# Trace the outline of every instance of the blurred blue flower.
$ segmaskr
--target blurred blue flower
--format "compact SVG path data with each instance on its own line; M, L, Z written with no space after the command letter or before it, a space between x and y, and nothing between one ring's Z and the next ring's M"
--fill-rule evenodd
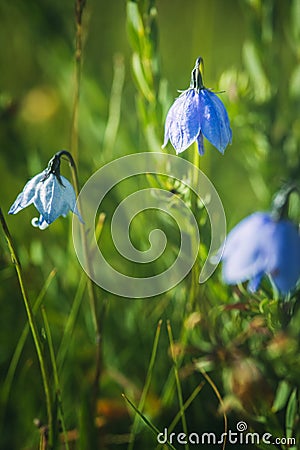
M286 294L294 288L300 276L300 238L298 230L294 223L285 219L275 220L273 215L270 213L257 212L242 220L228 235L223 256L223 279L228 284L235 284L249 280L248 290L254 292L257 290L261 280L265 274L269 276L280 293Z
M232 133L227 112L224 105L217 95L210 90L204 87L201 74L200 67L202 63L202 58L198 58L191 75L191 81L189 89L183 91L170 108L166 118L163 148L167 145L169 139L175 149L177 154L182 152L188 148L195 140L198 144L198 150L200 155L204 154L203 136L223 154L227 146L232 140Z
M10 209L8 214L14 214L33 203L41 217L32 219L32 225L38 227L42 230L46 228L50 224L60 216L65 217L70 210L78 216L81 222L83 221L79 212L76 206L76 196L73 187L67 179L60 175L60 157L57 153L49 162L48 168L31 179L25 186L23 190L17 197Z

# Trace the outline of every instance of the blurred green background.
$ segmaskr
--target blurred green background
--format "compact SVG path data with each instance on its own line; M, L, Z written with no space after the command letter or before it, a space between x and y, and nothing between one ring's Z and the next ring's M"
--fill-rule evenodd
M135 441L129 448L134 412L120 395L124 392L138 405L145 382L152 350L156 355L143 410L148 419L161 430L168 427L180 409L176 377L178 373L185 402L202 382L206 383L185 412L188 431L224 431L223 413L227 414L229 428L235 430L236 422L244 418L252 429L280 436L296 436L299 416L297 399L300 375L299 330L300 318L296 300L293 318L283 323L281 310L268 285L256 296L222 285L219 269L204 287L196 285L194 272L170 292L153 299L137 300L122 299L97 289L102 326L102 367L96 424L97 436L94 441L88 425L93 419L85 414L94 366L94 334L84 276L73 250L70 217L58 220L43 232L29 224L35 213L33 206L12 217L5 214L27 180L44 169L54 153L61 149L72 150L72 117L75 87L75 5L73 1L46 0L0 1L0 137L1 205L20 258L28 294L32 305L44 288L43 304L47 312L57 361L66 427L69 432L70 448L155 449L157 444L148 426L141 422L135 429ZM233 132L233 141L223 157L205 141L206 153L200 160L200 167L214 184L224 205L229 229L252 211L267 209L276 190L286 181L299 179L300 105L300 1L258 0L172 0L142 0L138 2L87 0L83 13L83 46L80 90L77 167L81 186L99 168L118 157L137 152L162 151L165 116L179 89L187 89L195 59L201 54L205 62L204 85L218 92L227 108ZM6 450L39 448L39 430L32 424L35 417L46 423L45 403L39 368L31 336L27 338L13 373L8 371L26 321L20 290L4 237L0 233L0 306L0 380L1 384L0 447ZM103 211L109 219L122 194L120 190L105 202ZM148 236L141 221L134 230L134 239L142 248ZM102 243L107 254L111 252L108 220L104 224ZM36 318L47 358L46 338L40 310ZM200 371L208 371L224 401L221 405L212 385ZM157 349L153 344L158 322L163 320ZM290 216L299 222L299 206L296 201ZM198 210L199 222L208 230L204 211ZM171 325L175 343L173 347L167 332L167 319ZM68 164L62 163L62 173L71 180ZM193 161L192 147L180 156ZM174 347L177 351L175 370L170 351ZM143 26L139 35L135 26L137 16ZM164 151L175 154L170 143ZM180 416L175 430L182 430ZM176 231L170 231L176 241Z

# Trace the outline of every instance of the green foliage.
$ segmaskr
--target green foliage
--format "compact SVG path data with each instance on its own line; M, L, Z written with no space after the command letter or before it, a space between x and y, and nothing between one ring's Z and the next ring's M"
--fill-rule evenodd
M244 419L250 431L298 440L294 447L284 442L276 448L299 448L300 315L298 290L286 303L277 298L267 279L257 294L249 294L243 286L233 287L223 286L219 268L203 286L198 284L199 272L209 246L210 228L205 210L183 184L159 175L127 180L114 188L101 207L97 232L100 244L111 263L125 273L137 276L159 273L174 260L178 245L178 230L171 220L152 211L134 220L130 231L133 243L140 249L148 249L150 230L155 227L164 229L168 235L167 253L150 267L122 261L110 237L110 222L116 206L130 193L145 187L158 187L176 194L170 207L175 207L178 197L193 209L201 230L201 253L193 270L178 286L154 298L134 300L120 298L95 287L96 313L101 331L100 380L95 389L96 344L94 319L88 280L77 260L73 247L70 217L56 221L45 232L31 228L34 206L8 218L6 212L28 179L43 169L54 153L63 148L71 150L75 136L78 146L78 173L81 186L100 167L119 156L146 151L161 151L164 119L178 89L187 88L189 71L198 55L205 59L205 83L221 95L230 117L234 141L223 157L206 142L207 151L200 161L200 167L215 185L224 204L229 229L248 213L268 208L275 191L287 180L299 182L300 168L299 148L300 144L299 100L300 96L300 1L257 0L236 2L179 0L172 2L148 0L120 2L87 1L83 10L81 75L78 79L78 122L74 121L76 23L73 2L18 0L1 3L0 108L1 169L2 183L0 201L21 265L24 285L34 316L51 393L54 448L68 448L59 441L68 441L69 449L161 449L154 434L167 428L169 432L215 432L219 437L227 428L236 431L236 423ZM42 378L15 270L2 232L0 238L0 305L0 449L9 450L44 448L48 416ZM293 199L289 215L298 223L300 215L299 200ZM194 162L194 153L191 147L181 156ZM62 163L62 173L72 179L67 164ZM261 442L248 448L269 448ZM173 441L168 448L184 448ZM170 145L164 151L174 153Z

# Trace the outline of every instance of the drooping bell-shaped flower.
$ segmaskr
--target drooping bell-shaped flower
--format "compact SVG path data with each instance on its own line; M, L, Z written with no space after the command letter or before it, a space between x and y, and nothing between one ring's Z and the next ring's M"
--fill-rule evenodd
M252 292L257 290L263 276L268 275L272 280L278 290L282 294L286 294L294 289L300 277L300 240L299 229L294 223L273 210L272 213L257 212L249 216L236 225L229 234L226 241L223 257L223 279L228 284L236 284L249 280L248 290Z
M60 159L62 155L69 152L63 151L57 153L49 162L47 169L32 178L25 186L23 190L17 197L10 209L8 214L14 214L33 203L41 217L32 219L32 225L43 230L60 216L65 217L70 210L77 215L82 223L83 221L79 212L76 206L76 196L72 185L66 178L60 175Z
M169 110L166 118L163 148L166 146L169 140L175 149L177 154L182 152L188 148L193 142L197 141L199 154L204 155L203 136L215 147L223 154L227 146L232 140L232 133L227 112L224 105L218 96L208 89L204 87L201 72L201 64L204 62L200 56L196 61L195 66L191 74L191 80L190 87L182 93L175 101Z

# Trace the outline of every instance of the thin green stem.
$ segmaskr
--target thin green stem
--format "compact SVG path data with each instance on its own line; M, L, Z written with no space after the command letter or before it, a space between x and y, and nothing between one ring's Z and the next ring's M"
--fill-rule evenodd
M70 163L73 181L77 198L80 190L76 165L79 159L78 148L79 134L78 130L79 114L79 107L82 67L82 56L83 32L82 24L83 12L86 4L86 0L76 0L75 7L76 37L75 60L75 80L74 99L71 126L70 149L75 158L68 152L63 151ZM95 372L93 386L93 395L92 404L93 412L95 413L97 399L99 391L99 383L101 372L101 340L100 321L98 317L95 285L89 277L87 285L93 324L95 332L96 347L95 362ZM80 228L81 237L86 261L89 268L89 273L91 273L91 265L89 260L88 247L84 226L83 224ZM80 202L78 199L77 204L79 212L83 217Z
M197 296L199 285L198 279L200 271L199 270L199 253L200 249L199 247L198 255L191 272L191 283L190 294L188 298L187 305L187 314L194 310L194 306L195 300ZM192 179L192 185L197 192L199 181L200 155L199 154L197 141L193 144L194 156L193 161L194 169L191 175ZM192 197L191 202L192 208L192 212L197 219L198 203L198 195L192 192ZM192 243L193 247L194 246L198 245L197 241Z
M52 338L49 324L46 312L44 307L42 307L42 315L48 344L52 369L54 380L55 388L58 404L58 409L64 438L64 442L66 450L69 450L69 447L66 427L65 425L64 414L61 395L60 388L57 366Z
M26 323L19 339L9 366L6 377L3 383L2 395L2 399L3 405L0 415L1 419L0 420L1 425L3 425L2 423L8 399L11 389L13 380L18 363L25 343L29 332L30 331L28 322ZM34 304L33 309L33 314L35 315L41 305L46 292L51 282L56 274L56 269L53 269L50 273L43 287Z
M198 184L199 179L198 175L199 175L198 169L200 168L200 157L198 149L198 145L195 141L193 145L194 149L194 153L193 164L195 166L195 170L193 174L193 184L195 187L196 188Z
M182 426L185 435L188 435L188 432L184 406L183 397L180 381L179 377L178 368L176 357L174 353L174 343L172 330L171 325L169 320L167 323L167 328L172 358L174 367L174 372L177 390L178 399L179 403ZM186 450L190 449L189 448L189 446L186 442L185 447Z
M186 411L193 401L197 396L202 389L205 383L206 382L201 382L194 390L190 396L185 402L183 406L183 410ZM179 421L181 417L182 412L180 409L176 415L168 428L168 434L170 434L172 432Z
M199 253L193 267L189 278L190 282L189 294L187 297L185 308L185 317L195 310L195 302L198 296L199 282ZM192 180L192 185L196 191L198 186L199 181L199 177L200 155L199 155L197 143L195 141L194 146L194 152L193 161L194 169L190 175ZM163 403L167 404L171 400L174 383L175 382L176 384L175 373L171 372L165 386L165 390L163 398ZM188 332L183 321L183 323L181 335L180 342L183 348L185 347L187 340L188 336ZM198 206L197 204L198 198L195 193L192 193L191 202L191 206L193 214L197 216L197 212ZM177 359L177 364L180 365L183 358L183 354ZM192 246L198 245L198 242L192 242Z
M192 393L185 402L183 406L185 412L188 408L192 403L202 389L206 382L202 381L194 390ZM168 435L170 435L173 431L177 424L180 420L181 418L182 412L183 411L179 410L172 421L168 428ZM163 444L159 444L156 448L157 450L163 447Z
M204 369L199 367L199 370L212 388L215 394L219 401L223 411L224 425L224 438L223 442L222 449L225 450L227 439L226 439L228 428L228 422L223 400L219 391L217 387L213 381L210 377L205 371Z
M53 446L53 424L52 405L49 382L41 344L38 333L37 326L35 322L34 315L26 292L22 274L21 266L15 249L14 244L1 209L0 207L0 219L3 230L8 246L12 260L15 265L16 270L21 292L27 315L28 321L33 338L34 343L40 367L44 389L45 396L49 431L48 442L48 447L50 450Z
M192 313L195 309L195 304L199 294L199 279L200 267L199 263L200 255L200 243L193 232L191 235L191 248L198 248L197 256L189 276L189 284L190 282L189 293L186 299L184 316L187 316ZM199 207L198 204L199 198L198 194L199 186L200 155L199 154L197 141L193 143L193 167L190 174L191 182L192 187L196 192L191 191L191 207L192 213L195 217L198 223L198 211ZM183 322L182 335L181 341L182 343L186 334L184 323Z
M78 134L79 110L80 90L82 71L82 45L83 41L82 24L82 18L86 0L76 0L75 7L75 20L76 26L75 49L75 76L74 99L73 108L71 122L70 145L71 150L74 156L76 163L78 163L79 156L78 151Z
M96 345L95 366L95 370L93 388L94 394L93 392L94 408L96 405L96 401L99 390L99 383L101 372L101 332L100 319L98 319L96 285L89 276L87 283L88 293L90 302L90 306L95 335ZM80 189L76 165L72 155L66 151L62 151L61 154L65 155L68 159L70 164L73 182L77 198L77 205L79 213L83 218L82 207L79 196ZM80 229L81 237L86 263L91 275L93 272L91 264L84 224L81 224ZM104 217L102 217L102 218L104 222ZM101 225L103 225L102 221Z
M138 408L139 411L143 412L144 407L146 399L149 389L152 377L153 370L156 357L160 334L161 330L162 321L161 319L158 323L155 335L154 340L151 356L145 383L139 403ZM136 413L134 420L130 437L129 445L128 446L128 450L132 450L134 446L135 436L136 430L137 432L138 420L139 417Z
M153 425L147 418L147 417L143 415L128 397L124 394L122 394L122 395L125 400L138 415L145 424L151 431L156 437L160 434L160 430ZM167 447L173 450L176 450L174 446L167 441L166 444Z
M114 145L116 138L120 120L122 92L124 83L125 75L125 71L124 60L121 55L116 55L114 59L114 73L112 85L109 106L109 110L107 122L104 134L103 143L103 150L106 154L110 154L113 150Z
M72 307L68 315L66 323L64 327L64 331L60 345L57 354L57 363L61 371L64 364L70 341L72 337L76 321L78 314L82 301L86 287L87 282L87 278L85 273L83 272L81 276L78 284L76 293L72 305Z
M61 343L59 348L57 357L58 365L61 369L64 363L69 344L69 341L73 333L76 321L81 304L88 281L85 272L83 272L79 282L72 306L71 310L68 316L68 319L64 328L64 332ZM100 237L103 228L105 216L102 212L99 217L95 232L97 242Z

